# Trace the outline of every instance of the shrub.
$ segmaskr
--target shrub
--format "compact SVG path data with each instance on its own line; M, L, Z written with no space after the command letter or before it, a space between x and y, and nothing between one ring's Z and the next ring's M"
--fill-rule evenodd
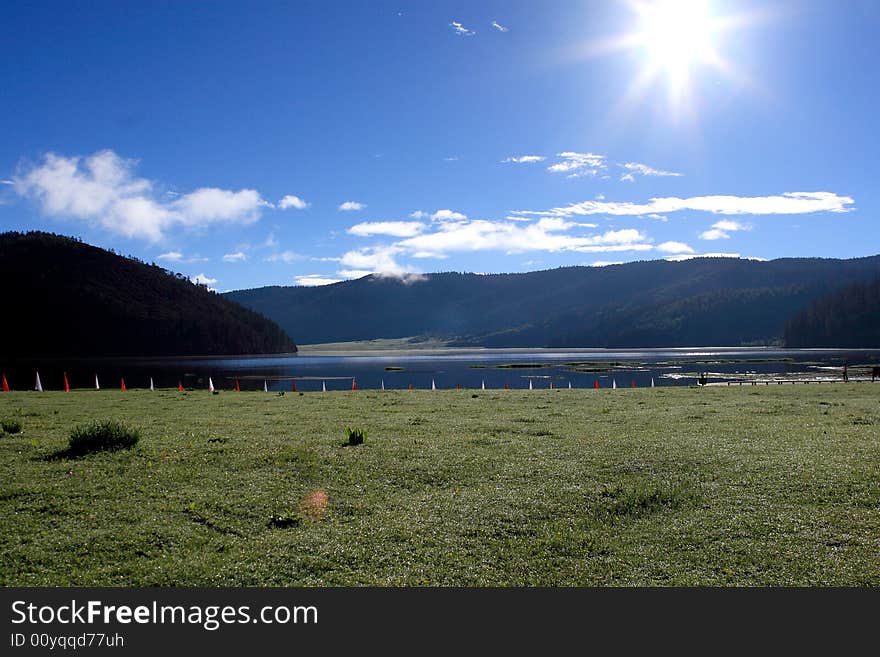
M108 420L101 422L96 421L89 425L79 426L72 431L69 438L69 453L76 455L104 451L124 449L133 447L139 440L140 434L138 430L128 427L122 423L114 420Z
M22 426L20 420L10 419L5 419L0 422L0 427L2 427L3 432L11 434L16 434L21 432Z
M349 445L353 446L358 445L363 443L366 438L366 430L356 427L354 428L346 428L346 435Z

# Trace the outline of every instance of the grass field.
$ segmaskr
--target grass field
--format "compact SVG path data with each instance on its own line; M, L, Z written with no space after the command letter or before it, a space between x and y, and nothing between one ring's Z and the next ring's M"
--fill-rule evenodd
M120 391L18 392L0 394L0 419L20 420L22 433L0 433L0 585L15 585L406 585L880 585L880 384L806 386L528 391L373 391L296 394ZM117 419L141 430L142 440L132 449L71 458L62 453L73 427L95 420ZM364 445L343 446L349 425L367 429Z

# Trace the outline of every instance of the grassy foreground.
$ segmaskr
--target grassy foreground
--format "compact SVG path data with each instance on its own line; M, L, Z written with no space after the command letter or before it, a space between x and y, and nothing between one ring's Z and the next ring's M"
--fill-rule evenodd
M22 433L0 435L0 585L17 585L871 585L880 583L880 384L818 386L527 391L373 391L295 394L120 391L20 392L0 394L0 419L20 419ZM140 429L143 438L134 449L70 458L61 453L74 426L95 420L117 419ZM344 447L346 426L365 427L368 439L361 446Z

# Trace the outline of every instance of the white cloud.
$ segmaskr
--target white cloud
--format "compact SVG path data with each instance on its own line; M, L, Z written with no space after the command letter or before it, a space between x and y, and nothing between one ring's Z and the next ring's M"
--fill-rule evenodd
M445 157L444 156L443 161L450 162L454 162L459 160L459 156L448 156L450 157Z
M668 241L657 245L656 249L659 251L672 254L689 253L694 253L694 249L685 243L674 241Z
M343 279L331 278L317 274L312 274L308 275L294 276L295 283L300 286L320 286L333 284L335 283L342 282Z
M505 33L509 31L509 28L506 27L493 20L491 24L492 27L500 32Z
M410 237L418 234L424 230L425 224L418 222L390 221L384 222L365 222L354 225L346 231L350 234L363 237L377 235L387 235L397 237Z
M461 213L453 211L449 209L440 209L430 216L433 221L438 222L459 221L463 221L467 219L467 216Z
M595 261L588 266L595 267L603 267L622 264L624 263L620 261Z
M242 262L247 259L247 255L243 252L239 251L239 252L232 253L223 255L222 260L226 262Z
M365 208L366 206L365 204L355 201L345 201L339 205L338 210L341 211L359 211Z
M13 178L13 188L19 195L36 200L40 205L42 212L48 216L80 220L126 237L145 239L154 242L162 239L166 231L175 226L204 227L218 222L251 223L257 220L262 208L269 206L256 191L245 189L237 192L213 188L202 188L188 194L172 197L156 194L153 181L134 176L137 161L121 158L111 150L103 150L86 157L67 157L48 152L40 164L21 168L21 172Z
M549 251L553 252L566 251L594 252L617 251L640 251L652 249L648 239L640 231L633 229L610 231L598 235L580 236L563 234L577 224L562 221L558 218L545 218L538 222L526 225L502 221L475 220L440 224L435 232L417 236L400 241L396 246L409 252L438 257L451 252L463 252L489 250L499 250L508 252Z
M729 231L733 232L738 231L744 231L751 230L751 225L745 224L732 220L721 220L712 225L712 227L721 230Z
M278 208L284 210L289 208L300 210L308 208L310 204L299 197L294 195L286 195L278 202Z
M746 231L751 230L751 225L729 220L722 220L713 224L710 230L705 231L700 234L700 239L709 240L727 239L730 237L729 232Z
M353 269L374 272L404 272L405 268L396 261L395 257L403 251L397 246L379 247L367 247L346 252L340 259L342 265Z
M248 224L257 220L259 216L258 212L259 208L269 206L256 191L247 189L236 192L214 188L200 188L194 192L181 196L170 205L180 211L181 222L187 225L196 226L202 226L217 222L234 222Z
M340 259L341 264L348 268L339 270L337 274L346 278L359 278L372 274L382 277L395 278L405 283L410 283L423 280L424 276L410 266L402 265L395 259L405 250L397 244L389 246L383 246L369 247L346 252Z
M569 173L568 177L596 176L607 168L606 160L605 156L591 153L565 152L557 153L557 157L562 158L562 161L549 166L546 170L556 173Z
M292 251L288 250L280 253L275 253L270 255L265 258L265 261L270 262L281 262L289 264L295 261L303 259L304 257Z
M567 222L561 218L549 217L545 217L536 222L535 226L540 230L549 232L558 231L565 231L577 225L575 222Z
M374 272L371 270L367 270L347 269L338 271L337 274L347 279L356 279L373 274Z
M417 210L407 215L411 218L419 220L426 219L430 217L429 213L425 212L421 210Z
M464 26L460 22L453 21L449 25L455 33L460 36L472 36L476 33L469 29Z
M201 285L209 286L217 283L219 280L206 276L203 272L198 274L190 278L191 282Z
M606 214L616 216L630 216L649 215L653 213L667 213L688 210L730 215L743 214L763 215L782 214L802 214L818 212L841 213L851 211L854 199L829 192L792 192L779 195L760 197L745 197L729 195L706 196L685 198L670 197L649 199L647 203L587 201L544 211L513 211L514 215L570 217L576 215Z
M633 182L635 179L634 174L645 176L658 177L681 177L683 174L675 172L660 170L641 163L634 162L630 162L618 165L628 172L621 176L621 181L627 180Z
M532 163L544 161L547 157L536 155L525 155L521 156L510 156L501 161L503 163Z
M157 256L157 260L166 260L170 262L180 262L183 258L183 254L178 251L169 251L171 252L164 253Z

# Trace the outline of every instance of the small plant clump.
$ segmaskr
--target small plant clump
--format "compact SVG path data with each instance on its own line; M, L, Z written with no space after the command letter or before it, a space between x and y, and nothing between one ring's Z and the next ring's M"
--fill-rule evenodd
M96 421L91 424L76 427L71 433L69 439L69 453L79 455L103 451L113 451L133 447L140 439L139 430L128 427L119 421L107 420L102 422Z
M268 527L274 529L284 529L299 526L302 522L302 517L298 514L289 512L272 515L268 523Z
M2 427L3 432L10 434L16 434L21 432L22 428L21 421L14 419L3 419L0 423L0 427Z
M346 434L348 445L354 446L362 444L366 438L366 430L356 427L352 428L346 428Z

